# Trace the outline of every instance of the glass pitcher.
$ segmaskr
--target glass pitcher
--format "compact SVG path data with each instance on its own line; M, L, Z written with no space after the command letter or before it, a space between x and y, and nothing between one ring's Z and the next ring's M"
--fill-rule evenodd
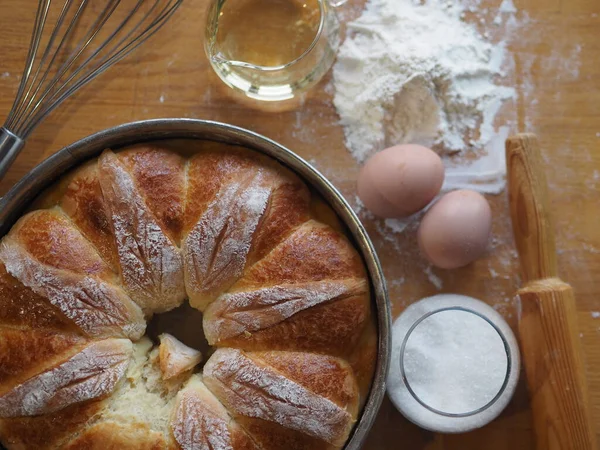
M209 8L205 44L206 53L215 72L227 85L253 99L267 101L281 101L293 98L318 82L331 67L340 43L340 24L333 8L346 1L310 0L213 0Z

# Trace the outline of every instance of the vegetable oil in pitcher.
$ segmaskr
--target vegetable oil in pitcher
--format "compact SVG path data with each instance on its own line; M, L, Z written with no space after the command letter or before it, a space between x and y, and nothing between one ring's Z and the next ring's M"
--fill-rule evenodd
M209 11L209 19L206 49L212 65L218 75L225 83L250 97L262 100L285 100L293 97L318 81L332 65L339 42L339 25L334 13L326 2L319 0L216 0Z

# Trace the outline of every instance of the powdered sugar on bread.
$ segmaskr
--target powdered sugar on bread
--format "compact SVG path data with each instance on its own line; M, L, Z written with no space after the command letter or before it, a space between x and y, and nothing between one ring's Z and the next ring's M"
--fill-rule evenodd
M137 339L142 336L145 330L145 321L141 311L137 305L131 301L121 289L97 278L54 268L40 263L32 257L8 236L0 244L0 259L10 274L38 295L45 297L68 318L72 320L86 335L93 337L126 337Z
M111 213L112 223L116 241L122 275L127 291L143 310L157 312L167 311L181 304L185 297L183 281L183 262L179 249L170 241L145 203L131 176L120 163L114 153L106 150L98 160L101 187Z
M209 344L213 345L224 339L228 339L243 333L253 332L273 326L298 313L311 307L331 301L363 294L369 289L363 280L348 279L350 280L308 282L295 285L286 284L247 291L224 294L209 306L205 313L204 320L204 330Z
M209 391L201 380L200 376L194 375L178 395L171 427L176 440L183 450L228 450L233 448L241 450L248 450L257 449L249 437L236 423L229 415L227 411L214 395Z
M331 401L315 394L305 387L294 382L272 369L261 365L239 350L231 349L218 349L204 367L204 382L219 399L235 415L247 416L273 422L288 428L300 431L310 436L318 438L335 445L341 445L345 439L353 421L349 413Z
M38 375L18 386L0 398L0 417L7 417L30 416L49 413L86 400L98 398L110 394L117 383L125 373L130 361L131 351L131 342L123 339L110 339L93 343L71 358L53 369Z
M216 293L225 291L242 275L257 226L266 208L271 192L270 186L265 186L262 175L259 170L258 173L249 174L241 180L235 180L225 186L217 195L186 238L184 247L186 283L191 305L203 311Z

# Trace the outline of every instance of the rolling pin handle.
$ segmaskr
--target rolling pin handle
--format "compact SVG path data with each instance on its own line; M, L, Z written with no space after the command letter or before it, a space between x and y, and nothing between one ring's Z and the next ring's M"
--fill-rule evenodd
M521 134L507 139L506 152L508 173L509 201L516 246L520 257L524 283L558 276L555 239L548 198L546 178L537 137L532 134Z
M518 292L522 307L519 319L519 328L523 358L530 394L538 450L598 450L595 426L591 410L584 363L577 321L577 306L572 288L558 278L555 240L549 210L546 178L537 138L530 134L521 134L507 140L506 148L510 210L517 249L520 257L525 286Z

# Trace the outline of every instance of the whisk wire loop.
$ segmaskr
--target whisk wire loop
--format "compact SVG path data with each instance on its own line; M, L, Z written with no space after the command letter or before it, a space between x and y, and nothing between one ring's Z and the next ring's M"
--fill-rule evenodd
M119 0L112 0L106 6L90 27L84 37L58 69L56 74L45 88L44 92L35 105L34 108L29 110L28 115L31 119L31 123L35 122L36 113L41 106L45 105L44 101L52 102L53 94L56 89L60 89L59 83L65 75L77 61L94 39L119 4ZM62 49L69 40L77 26L79 17L83 10L87 4L87 0L82 0L81 6L76 12L67 31L63 37L53 57L53 61L59 56ZM89 61L84 61L75 71L74 75L85 68L85 64ZM62 86L64 86L72 80L73 76L63 82ZM52 63L48 65L47 72L52 68ZM44 79L40 81L39 87L43 86ZM22 131L24 135L29 134L26 129ZM51 111L47 111L42 118L46 116Z
M30 76L39 46L43 31L43 25L45 22L48 11L50 5L50 1L40 1L36 13L32 36L24 70L14 102L6 121L6 127L12 129L14 118L23 105L22 98Z
M47 44L43 55L32 78L28 80L29 88L22 101L20 107L15 116L15 122L18 123L22 120L24 115L30 111L31 106L42 87L52 68L56 59L60 53L64 45L74 26L76 19L85 6L85 0L82 0L79 10L77 11L66 32L48 64L40 81L37 81L40 71L44 68L46 60L51 53L54 43L61 30L65 18L72 4L72 1L66 1L63 6L55 27L51 35ZM46 23L45 21L40 32L43 33ZM35 92L31 95L31 91L36 84ZM44 0L49 6L52 0ZM40 104L43 98L37 102L36 106Z
M94 0L39 0L30 46L23 74L14 103L3 128L24 140L43 119L72 94L133 51L160 29L184 0L97 0L95 4L104 3L90 25L86 28L83 18L90 19L91 15L85 15L86 11L95 9L90 5ZM63 1L52 30L48 31L52 4ZM83 33L80 38L77 32L83 28ZM46 40L42 38L49 34Z

